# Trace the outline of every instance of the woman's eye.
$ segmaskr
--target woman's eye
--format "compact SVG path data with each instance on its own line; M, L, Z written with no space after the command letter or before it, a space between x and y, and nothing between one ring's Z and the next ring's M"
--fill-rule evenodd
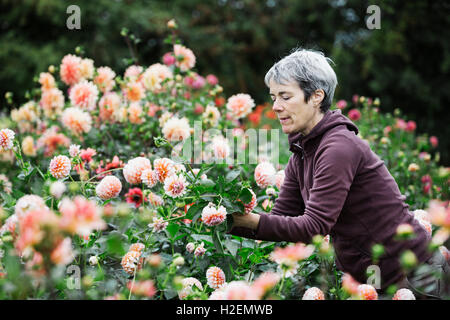
M289 100L291 98L289 97L282 97L283 100Z

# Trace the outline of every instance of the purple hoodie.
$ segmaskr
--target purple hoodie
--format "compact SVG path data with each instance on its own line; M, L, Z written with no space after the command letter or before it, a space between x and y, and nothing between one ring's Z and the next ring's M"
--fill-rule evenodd
M383 244L385 251L378 264L381 272L381 290L386 289L390 285L400 281L404 276L399 263L399 254L406 250L414 251L420 263L432 257L427 248L431 237L408 210L409 206L404 202L405 196L401 195L399 188L383 162L370 148L367 142L357 136L358 128L338 110L329 110L308 135L304 136L300 133L288 134L290 149L293 153L285 169L285 179L271 214L261 214L259 225L255 231L237 226L231 230L232 234L261 240L297 242L310 242L312 237L318 234L325 235L330 234L336 254L336 264L339 269L350 274L358 281L364 284L367 280L366 270L372 263L371 247L375 244ZM399 241L394 239L398 225L404 223L412 224L416 235L414 239Z

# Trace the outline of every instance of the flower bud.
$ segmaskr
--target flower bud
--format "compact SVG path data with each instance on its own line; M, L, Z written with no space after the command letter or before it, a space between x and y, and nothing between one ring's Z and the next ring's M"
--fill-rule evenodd
M407 270L408 270L416 266L418 262L416 255L411 250L407 250L402 254L400 258L400 262L403 268Z
M176 266L179 266L184 265L185 261L183 257L179 256L177 256L177 257L173 259L172 264Z
M97 256L91 256L89 259L89 264L93 266L98 264L98 260Z

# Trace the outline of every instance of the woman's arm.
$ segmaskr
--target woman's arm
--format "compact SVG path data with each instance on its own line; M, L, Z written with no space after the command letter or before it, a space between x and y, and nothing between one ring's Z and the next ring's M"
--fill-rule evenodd
M297 216L303 213L305 206L302 198L296 173L293 165L294 161L294 156L291 156L285 169L285 178L278 197L270 214L279 215ZM256 230L259 223L260 215L252 213L244 215L237 213L233 215L233 228L230 233L238 236L242 236L248 238L256 239Z

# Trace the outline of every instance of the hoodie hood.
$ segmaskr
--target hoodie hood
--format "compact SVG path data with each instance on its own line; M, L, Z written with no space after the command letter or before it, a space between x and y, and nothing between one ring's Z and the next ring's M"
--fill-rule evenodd
M295 133L291 133L288 135L288 139L291 152L296 152L300 149L303 153L303 150L307 151L309 149L308 142L312 140L317 137L322 136L326 132L331 129L337 126L345 125L349 131L353 131L358 135L358 129L354 123L350 119L343 115L340 109L334 110L328 110L323 117L311 131L308 135L304 135L300 132Z

